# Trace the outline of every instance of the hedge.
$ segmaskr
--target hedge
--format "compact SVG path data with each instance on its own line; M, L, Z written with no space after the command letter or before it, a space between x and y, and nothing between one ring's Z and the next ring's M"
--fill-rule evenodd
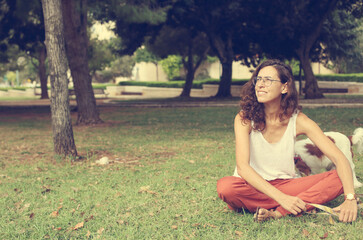
M124 82L120 82L119 85L123 86L127 85L128 86L139 86L156 87L177 88L183 88L185 82L183 81L175 81L161 82L145 81L141 82L137 81L126 81ZM198 80L194 80L193 83L192 88L198 89L202 89L204 83L205 84L219 84L219 79L214 79L210 79ZM248 80L249 79L232 79L232 85L241 85L245 84Z
M359 73L361 74L343 74L325 75L316 75L317 80L324 81L329 81L348 82L358 82L363 83L363 73Z
M1 87L0 90L1 91L16 90L24 91L29 87L22 87L19 86L15 87Z
M363 83L363 73L356 73L354 74L341 74L323 75L319 74L315 75L318 81L329 81L348 82L358 82ZM299 77L298 76L294 76L295 80L298 80ZM302 76L303 81L304 80L304 76Z
M315 75L318 81L327 81L350 82L358 82L363 83L363 73L358 73L354 74L344 74L322 75ZM183 81L153 82L154 81L149 82L149 81L145 82L133 81L126 81L124 82L120 82L119 85L138 86L156 87L177 88L182 88L185 82ZM201 89L203 84L219 84L220 79L215 79L209 78L211 79L198 80L194 80L192 88ZM250 79L232 79L232 85L243 85ZM295 80L298 80L298 76L294 76ZM302 76L303 81L305 76Z

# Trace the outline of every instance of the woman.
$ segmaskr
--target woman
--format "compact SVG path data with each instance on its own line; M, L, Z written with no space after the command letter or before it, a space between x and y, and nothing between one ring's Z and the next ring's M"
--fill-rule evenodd
M217 189L219 197L228 204L229 208L236 211L246 209L255 213L254 218L259 222L272 218L277 219L290 214L296 215L314 208L309 203L323 204L335 198L344 192L345 196L345 201L335 209L339 213L339 220L345 222L355 221L357 216L357 200L354 192L352 172L348 161L344 155L323 133L317 124L299 111L298 96L290 67L279 60L267 60L257 67L250 81L244 85L242 90L241 111L235 118L234 122L236 145L236 168L234 176L224 177L217 182ZM336 170L310 176L299 178L295 175L294 156L294 144L297 136L304 134L314 142L320 149L336 165Z

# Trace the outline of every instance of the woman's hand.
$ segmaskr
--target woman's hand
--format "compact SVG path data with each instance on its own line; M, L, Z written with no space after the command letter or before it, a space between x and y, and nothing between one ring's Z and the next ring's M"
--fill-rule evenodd
M341 205L333 209L335 211L339 213L339 220L343 222L351 222L356 220L357 216L357 208L358 208L357 204L357 200L345 200Z
M278 201L281 206L288 211L293 214L296 215L302 212L302 211L306 211L306 204L304 201L297 197L288 195L285 195Z

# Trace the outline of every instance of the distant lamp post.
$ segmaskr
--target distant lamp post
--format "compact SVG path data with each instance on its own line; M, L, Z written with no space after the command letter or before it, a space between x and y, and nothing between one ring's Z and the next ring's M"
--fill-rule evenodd
M3 80L5 85L9 85L8 81L8 77L5 75L4 74Z
M19 86L19 72L17 68L16 73L16 86Z
M16 86L19 86L20 85L19 76L19 70L18 70L26 61L25 57L21 57L23 56L19 57L17 60L17 64L18 68L16 71Z

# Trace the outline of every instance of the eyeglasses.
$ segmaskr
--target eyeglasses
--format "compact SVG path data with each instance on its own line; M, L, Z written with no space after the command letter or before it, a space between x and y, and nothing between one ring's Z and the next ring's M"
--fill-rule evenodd
M268 78L256 77L253 79L253 83L254 85L261 84L261 80L266 88L267 87L271 86L273 81L280 82L282 81L278 80L275 80Z

